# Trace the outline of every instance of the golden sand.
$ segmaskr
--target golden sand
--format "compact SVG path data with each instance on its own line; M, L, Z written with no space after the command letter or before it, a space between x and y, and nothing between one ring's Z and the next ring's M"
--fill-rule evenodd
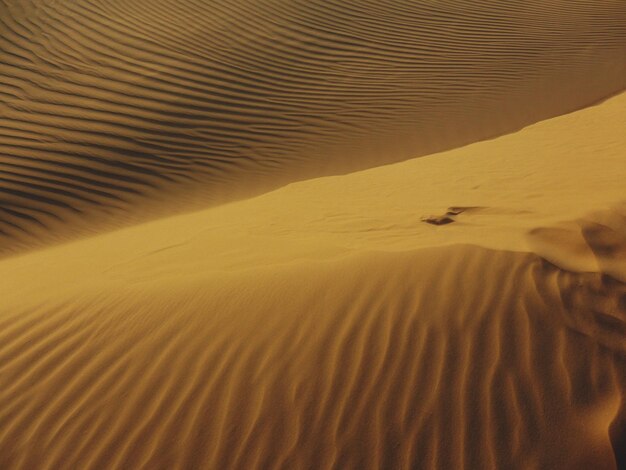
M614 93L626 86L626 7L620 1L311 1L20 1L0 0L0 281L0 469L618 469L626 465L626 96Z

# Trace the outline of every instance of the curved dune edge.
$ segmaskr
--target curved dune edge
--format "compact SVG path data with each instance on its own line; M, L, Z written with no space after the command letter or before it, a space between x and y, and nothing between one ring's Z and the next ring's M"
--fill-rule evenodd
M529 233L529 239L534 252L553 263L565 269L580 272L600 272L626 283L626 202L612 210L595 212L575 221L560 224L553 227L542 227L534 229Z
M0 13L0 253L7 254L48 245L260 193L297 180L352 171L432 153L511 132L537 121L580 109L626 87L626 5L615 0L541 0L416 2L412 0L220 0L202 1L1 0Z
M626 93L596 106L534 125L514 134L435 155L351 174L299 182L258 197L194 213L177 216L58 246L4 259L0 263L0 273L11 282L0 284L0 295L4 305L16 305L36 291L43 299L63 291L98 290L103 284L123 287L124 283L192 278L198 273L232 272L300 261L334 259L369 251L408 251L435 246L468 243L494 249L512 251L535 251L566 269L598 272L594 255L584 248L585 239L562 245L565 249L560 256L550 243L538 246L540 238L527 233L545 227L553 230L565 221L580 220L592 212L614 207L613 214L623 212L617 205L626 199L623 182L626 178L626 167L623 163ZM445 215L452 207L457 213L452 224L438 227L423 222L425 218ZM597 216L597 222L620 230L619 217L612 222Z
M616 469L617 448L625 444L617 434L612 445L609 430L626 392L626 285L603 275L567 273L531 254L501 252L468 246L425 249L411 253L380 253L321 263L308 263L212 277L190 283L151 283L59 299L29 308L2 310L0 352L0 463L3 468L320 468L487 468Z

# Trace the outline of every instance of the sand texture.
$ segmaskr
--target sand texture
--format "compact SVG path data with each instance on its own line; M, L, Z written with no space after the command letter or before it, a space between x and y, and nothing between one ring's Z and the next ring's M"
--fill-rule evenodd
M620 470L626 468L626 92L626 3L620 0L520 1L280 0L0 0L0 470L79 469L247 469Z
M626 87L626 7L622 0L330 0L1 0L0 11L0 255L40 246L263 192L292 181L351 171L428 154L511 132L529 124L592 104Z

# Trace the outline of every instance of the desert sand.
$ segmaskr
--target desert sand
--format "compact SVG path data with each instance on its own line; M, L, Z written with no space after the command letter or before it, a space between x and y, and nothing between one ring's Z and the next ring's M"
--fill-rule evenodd
M619 0L533 1L329 1L227 0L196 1L0 0L0 469L626 469L626 92L626 5Z

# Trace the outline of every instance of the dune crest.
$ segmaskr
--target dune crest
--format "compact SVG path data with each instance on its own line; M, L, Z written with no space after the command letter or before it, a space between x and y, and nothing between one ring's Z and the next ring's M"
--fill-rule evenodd
M419 469L620 470L626 467L626 185L626 1L615 0L0 0L0 470L259 469Z
M536 124L520 132L459 149L367 171L295 183L256 198L168 218L0 260L0 468L48 468L278 468L397 468L618 469L624 460L626 373L625 230L623 205L624 94L598 106ZM423 222L429 215L450 217L451 223L438 226Z
M559 226L533 229L529 235L531 244L536 252L546 259L566 269L576 271L600 272L626 283L626 202L611 210L603 211L589 214L575 222L564 223Z

